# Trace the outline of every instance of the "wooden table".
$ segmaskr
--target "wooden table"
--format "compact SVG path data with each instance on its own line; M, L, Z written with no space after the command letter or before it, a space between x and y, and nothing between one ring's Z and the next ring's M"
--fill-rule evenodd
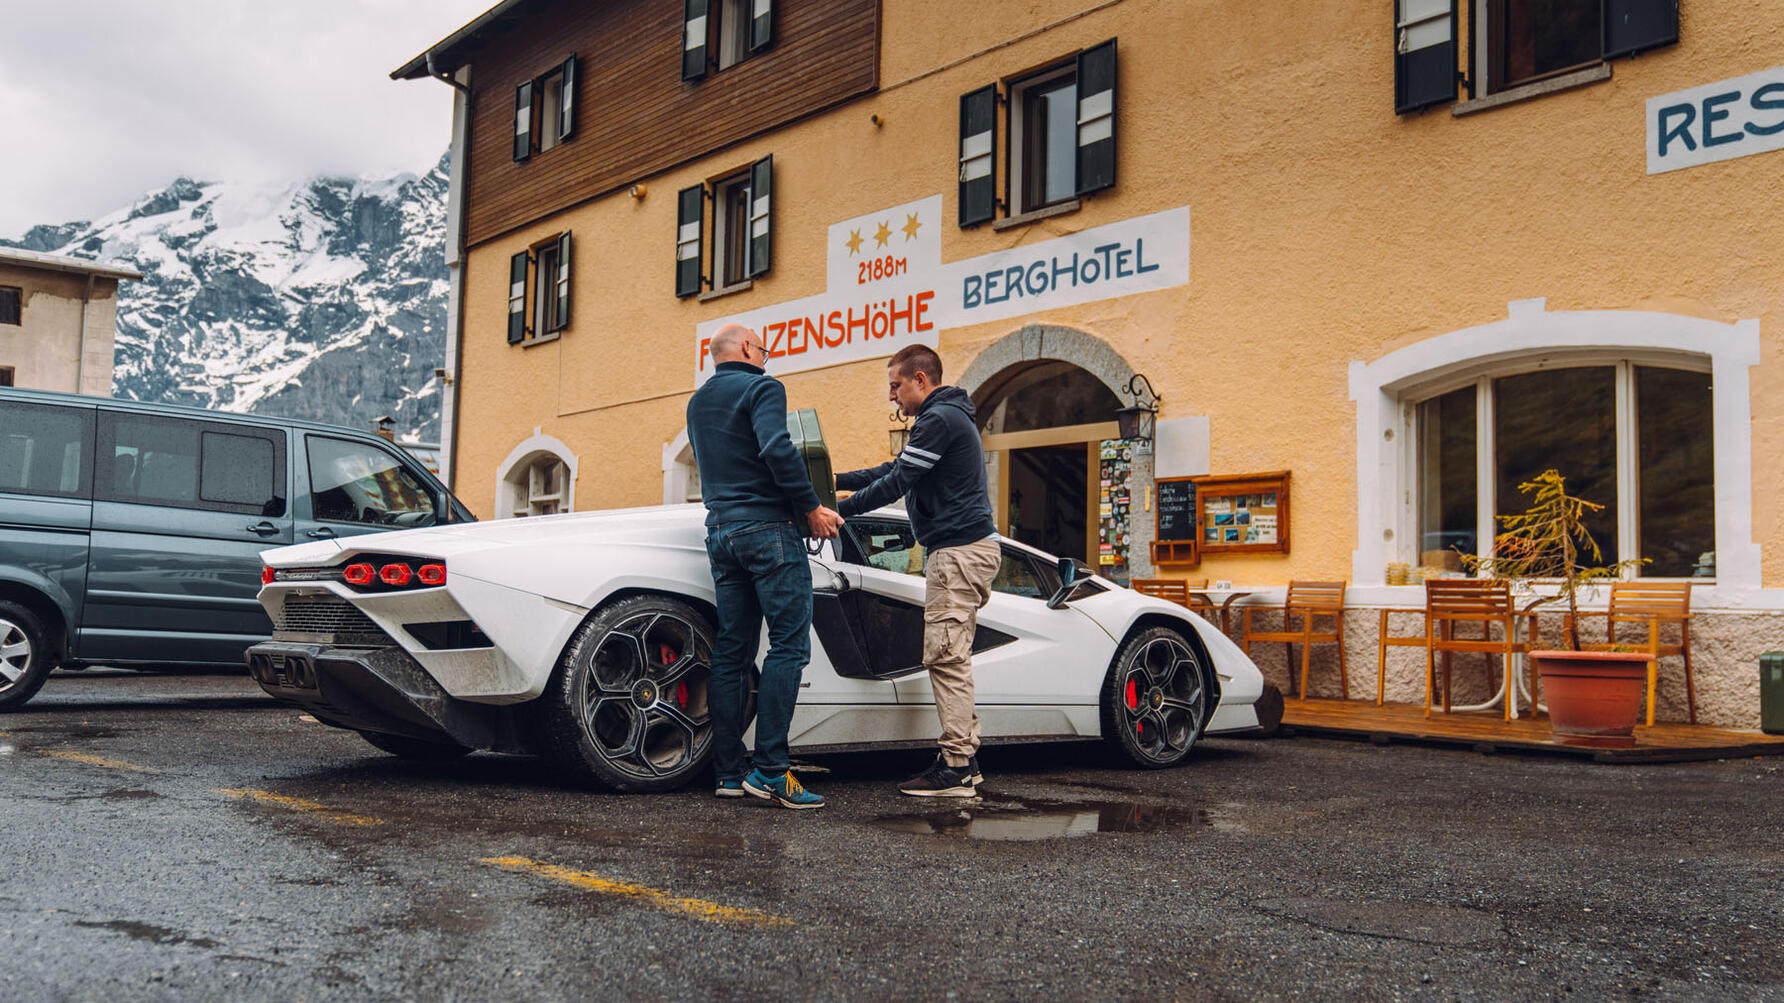
M1230 633L1230 608L1236 600L1263 590L1259 587L1240 589L1188 589L1188 595L1201 598L1212 609L1218 608L1223 633Z

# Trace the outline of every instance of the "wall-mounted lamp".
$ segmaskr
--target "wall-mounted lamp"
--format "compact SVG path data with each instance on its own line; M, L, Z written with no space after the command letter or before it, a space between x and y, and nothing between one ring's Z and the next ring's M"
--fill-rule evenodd
M890 454L895 458L902 452L908 443L910 434L910 425L908 420L901 411L894 409L889 416L895 427L888 429Z
M870 120L873 125L877 127L883 127L885 123L885 117L878 113L870 114Z
M1135 373L1125 386L1125 391L1135 399L1132 405L1117 410L1116 415L1120 438L1151 442L1154 436L1157 411L1157 406L1161 399L1152 388L1149 381L1143 374ZM1145 390L1142 398L1142 385Z
M628 195L634 199L643 199L647 193L647 187L643 184L633 184L628 190Z

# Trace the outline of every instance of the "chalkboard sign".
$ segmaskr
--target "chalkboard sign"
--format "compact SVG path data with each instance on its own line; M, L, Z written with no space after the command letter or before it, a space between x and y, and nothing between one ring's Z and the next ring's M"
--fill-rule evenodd
M1196 541L1196 485L1187 478L1174 479L1160 479L1156 482L1157 502L1155 539L1161 542Z

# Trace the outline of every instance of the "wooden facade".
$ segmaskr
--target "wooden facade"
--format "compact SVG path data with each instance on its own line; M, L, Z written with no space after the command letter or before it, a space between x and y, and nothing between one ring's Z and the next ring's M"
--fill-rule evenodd
M521 226L873 90L878 86L880 19L879 0L782 0L775 4L775 44L765 52L691 83L682 81L683 0L639 0L601 4L547 0L517 24L489 34L474 60L465 243L473 247ZM524 82L559 66L571 54L577 55L576 128L570 139L523 162L512 160L515 90Z

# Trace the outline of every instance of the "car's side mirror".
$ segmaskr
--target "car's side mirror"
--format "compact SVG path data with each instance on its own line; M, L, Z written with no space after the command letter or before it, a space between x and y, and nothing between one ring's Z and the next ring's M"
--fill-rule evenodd
M1068 581L1059 588L1048 600L1046 604L1049 609L1062 609L1074 598L1081 589L1084 583L1083 581Z

